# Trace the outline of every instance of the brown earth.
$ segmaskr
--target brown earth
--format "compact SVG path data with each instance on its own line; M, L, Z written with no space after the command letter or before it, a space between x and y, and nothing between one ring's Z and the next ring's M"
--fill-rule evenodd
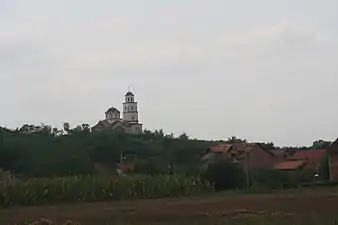
M280 221L280 225L302 218L309 222L303 224L323 224L321 219L338 217L338 194L332 193L315 193L299 194L287 194L252 195L242 196L215 196L208 198L180 199L169 199L147 200L129 201L98 203L90 203L52 206L26 207L0 210L0 225L13 224L28 224L41 218L45 218L58 224L62 224L68 220L80 222L82 224L98 225L103 224L192 224L208 224L209 221L224 221L230 219L234 221L237 219L260 218L267 218L267 221ZM274 222L268 224L277 224Z

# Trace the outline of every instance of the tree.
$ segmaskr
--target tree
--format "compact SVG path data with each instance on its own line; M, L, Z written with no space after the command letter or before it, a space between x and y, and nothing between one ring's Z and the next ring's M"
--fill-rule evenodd
M135 173L145 174L154 175L159 174L163 174L166 172L165 168L162 167L164 166L155 161L143 160L144 161L140 161L136 162L134 170Z
M155 130L154 132L154 136L158 138L163 138L165 135L163 129L159 129L161 130Z
M136 135L125 133L121 133L110 130L104 130L92 132L89 125L85 123L71 128L69 123L63 123L63 131L44 124L37 125L25 124L15 130L11 130L4 128L0 128L0 167L15 174L27 176L60 176L70 174L77 174L90 173L93 171L92 164L98 164L113 168L119 161L121 152L130 160L134 162L140 161L145 164L149 171L143 170L144 173L150 173L149 168L155 165L163 166L168 174L179 173L186 174L187 171L194 171L198 166L206 150L212 146L220 143L216 141L207 141L190 138L185 132L177 137L170 133L166 133L161 129L153 131L145 130L142 134ZM221 143L244 143L247 141L234 136ZM323 142L327 146L327 141L316 141L312 147L323 146ZM267 149L278 148L272 143L265 143ZM292 149L300 149L301 147L292 147ZM303 148L307 149L310 147L304 146ZM233 173L237 173L235 169Z
M260 143L265 149L270 150L276 150L280 148L278 147L276 147L273 142L269 142L267 143Z
M169 133L171 134L167 134L164 136L165 138L173 140L175 138L173 133Z
M41 124L40 128L39 126L38 129L35 131L38 132L45 134L52 134L52 132L53 128L49 125Z
M314 141L311 147L311 149L317 150L326 149L330 146L332 142L328 141L321 140L318 140Z
M247 140L243 139L239 139L235 136L233 136L229 138L227 138L229 139L225 142L229 144L244 143L247 143Z
M64 132L65 130L68 134L70 131L70 124L67 122L66 121L63 125Z
M183 134L182 132L181 136L180 134L178 138L184 140L189 140L189 137L185 131Z
M91 131L90 126L89 124L85 124L85 123L81 125L82 127L82 131L86 132L90 132Z
M322 160L320 164L319 171L319 176L321 180L328 181L330 179L330 175L329 160L329 156L325 156Z

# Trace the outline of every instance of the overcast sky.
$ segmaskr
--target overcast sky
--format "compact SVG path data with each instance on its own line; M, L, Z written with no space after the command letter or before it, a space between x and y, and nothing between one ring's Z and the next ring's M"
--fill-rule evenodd
M26 123L35 124L45 123L61 127L63 122L70 122L73 126L84 122L94 125L98 120L103 119L105 110L112 105L122 110L122 102L130 84L139 104L140 122L148 129L163 129L176 135L186 131L190 136L202 139L226 139L233 135L253 141L272 141L279 145L307 145L318 139L335 140L338 136L338 25L338 0L173 0L167 1L151 0L0 0L0 125L14 128Z

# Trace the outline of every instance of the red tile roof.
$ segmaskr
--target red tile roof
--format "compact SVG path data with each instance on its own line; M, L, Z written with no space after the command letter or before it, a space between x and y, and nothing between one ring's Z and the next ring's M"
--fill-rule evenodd
M275 156L271 151L267 150L259 144L257 143L235 143L233 144L222 144L214 146L210 148L211 152L216 153L227 153L231 150L232 150L238 154L238 156L242 156L252 151L253 150L255 146L260 146L263 150L272 155Z
M323 158L327 153L327 151L325 150L305 150L303 151L299 151L295 153L292 157L289 158L294 159L304 159L309 160L309 163L314 164L319 164Z
M278 163L274 165L274 168L278 170L294 170L299 168L305 165L306 164L306 160L289 160L291 161L286 161Z
M230 144L225 144L221 145L218 145L211 147L211 151L217 153L225 153L229 151L232 147L232 145Z

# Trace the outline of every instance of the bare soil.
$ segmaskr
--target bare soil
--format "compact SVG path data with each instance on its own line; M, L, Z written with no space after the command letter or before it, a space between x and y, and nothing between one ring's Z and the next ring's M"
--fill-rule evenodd
M50 206L24 207L0 210L0 225L13 224L26 224L44 218L54 222L56 224L63 224L69 220L78 222L82 224L94 225L107 224L208 224L208 221L215 225L215 221L246 221L252 218L257 221L269 221L273 224L278 221L282 224L298 220L303 222L299 224L324 224L323 219L329 218L333 220L338 217L338 193L324 192L302 194L298 193L284 194L253 195L233 196L222 196L220 195L206 198L174 199L143 200L114 202L61 205Z

